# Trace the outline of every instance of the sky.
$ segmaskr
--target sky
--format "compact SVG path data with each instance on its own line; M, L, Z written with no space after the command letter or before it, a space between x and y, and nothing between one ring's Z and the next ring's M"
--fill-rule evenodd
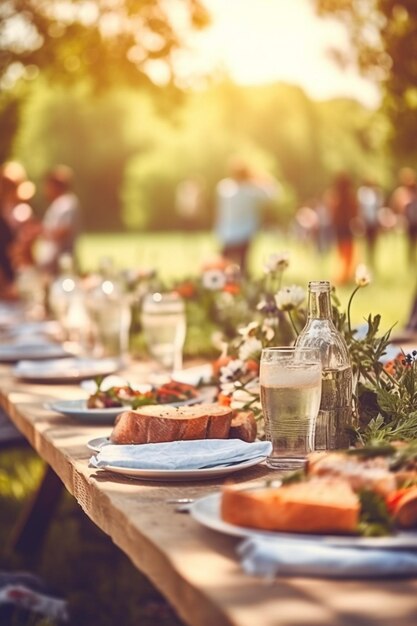
M212 25L202 32L194 33L188 37L189 52L178 59L178 68L185 77L194 73L224 70L239 84L262 84L281 81L299 85L314 99L324 99L340 96L354 97L369 107L377 106L379 99L378 89L371 83L358 75L353 69L342 70L328 57L328 48L333 45L347 47L347 35L342 25L334 20L319 18L315 15L312 0L203 0L212 17Z

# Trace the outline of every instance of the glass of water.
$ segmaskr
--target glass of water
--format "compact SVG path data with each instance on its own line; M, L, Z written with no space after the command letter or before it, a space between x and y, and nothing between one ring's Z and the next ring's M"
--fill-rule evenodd
M315 348L283 347L267 348L262 351L260 369L261 402L265 423L266 438L273 443L272 452L266 462L269 467L282 470L290 470L302 467L306 459L306 455L314 450L314 434L321 396L321 362L319 350Z
M177 293L154 293L146 296L143 302L141 316L141 322L145 340L150 355L157 360L165 370L174 371L182 368L182 357L186 331L186 319L184 302Z

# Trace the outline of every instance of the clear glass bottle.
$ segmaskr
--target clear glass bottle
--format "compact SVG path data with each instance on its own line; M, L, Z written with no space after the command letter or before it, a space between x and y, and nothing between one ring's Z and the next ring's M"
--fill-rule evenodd
M315 449L322 450L346 448L349 444L349 428L352 424L352 369L347 345L345 339L336 328L332 320L332 316L330 296L330 283L326 281L311 281L309 285L308 319L296 342L297 346L319 348L322 362L322 394L315 435Z

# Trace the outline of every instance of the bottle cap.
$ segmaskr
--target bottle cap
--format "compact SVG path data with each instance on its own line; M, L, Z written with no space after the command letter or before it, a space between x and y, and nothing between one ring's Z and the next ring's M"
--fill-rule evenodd
M321 291L329 291L330 289L330 282L328 281L311 281L308 283L308 287L310 291L318 292Z

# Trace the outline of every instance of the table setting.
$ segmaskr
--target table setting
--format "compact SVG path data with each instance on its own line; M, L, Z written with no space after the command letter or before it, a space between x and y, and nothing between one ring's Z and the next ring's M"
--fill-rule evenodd
M7 362L10 373L18 385L72 385L70 397L56 398L44 404L49 422L59 428L60 419L86 429L84 471L99 488L121 485L120 479L128 479L127 486L166 485L168 489L183 485L184 498L193 500L182 507L196 526L239 541L234 559L244 573L261 577L292 576L339 578L414 577L416 573L415 552L417 545L417 489L413 484L416 454L404 421L405 442L397 448L387 419L383 424L377 414L361 425L362 397L351 412L353 392L366 379L368 393L377 394L370 385L377 375L378 385L392 379L403 385L404 377L414 375L414 354L400 356L387 337L378 338L376 321L368 320L368 328L355 332L346 316L344 333L331 321L329 284L324 281L310 282L310 305L303 313L300 289L294 287L262 293L256 320L238 326L235 336L221 343L221 356L192 368L182 365L188 311L180 294L155 291L143 295L140 320L151 369L144 363L142 376L136 376L126 345L126 320L122 314L110 333L100 334L96 308L91 305L92 293L101 307L115 306L111 276L107 275L90 291L84 313L92 323L76 336L74 320L65 328L65 315L80 321L80 294L76 292L76 310L69 305L61 319L64 341L49 344L50 339L35 339L45 358L28 358ZM217 482L217 488L196 498L187 498L189 486ZM31 322L31 330L15 332L24 349L41 328ZM66 344L80 346L71 357L65 353L54 359L47 358L50 345L65 351ZM268 271L278 274L280 284L285 263L277 257ZM252 470L261 469L266 477L259 484L254 481ZM346 458L337 458L337 450L346 452ZM361 278L355 290L366 286Z

